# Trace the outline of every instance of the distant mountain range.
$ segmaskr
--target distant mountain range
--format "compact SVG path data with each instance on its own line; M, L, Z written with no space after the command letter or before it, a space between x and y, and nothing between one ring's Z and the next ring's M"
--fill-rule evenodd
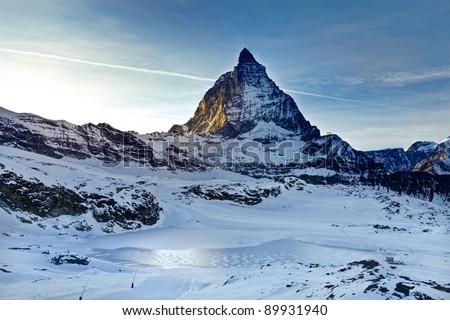
M449 137L439 142L418 141L411 145L406 151L401 148L387 149L365 152L366 155L378 163L383 163L390 172L406 172L410 171L419 172L425 172L433 174L450 174L450 162L449 158L450 154L450 137Z

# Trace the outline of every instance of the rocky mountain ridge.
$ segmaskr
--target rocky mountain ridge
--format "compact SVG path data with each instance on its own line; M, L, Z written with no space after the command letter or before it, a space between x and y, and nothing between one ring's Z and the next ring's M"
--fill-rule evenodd
M27 113L19 114L0 108L0 145L8 146L48 156L54 158L59 159L66 157L82 160L91 159L91 158L99 160L107 164L112 164L122 160L123 153L121 152L125 147L129 151L128 155L131 156L135 155L137 160L139 151L147 148L144 144L132 134L118 130L105 123L95 125L91 123L83 125L77 125L64 121L58 121L46 119L36 115Z
M184 125L174 125L168 133L145 136L118 130L105 123L99 124L74 125L65 121L54 121L30 114L17 114L4 109L0 110L0 145L10 146L56 158L95 159L110 167L135 165L153 168L163 168L189 170L202 170L219 165L229 168L248 167L249 162L255 167L277 167L303 169L307 168L322 169L359 174L369 171L381 171L383 165L392 172L411 171L417 163L431 156L435 157L415 170L420 171L444 156L441 151L438 156L431 151L434 143L418 142L410 147L406 152L401 149L392 149L364 152L357 151L336 135L320 136L320 131L306 120L292 98L286 94L268 77L264 66L258 63L252 54L244 47L239 56L238 63L233 70L222 75L202 99L193 117ZM225 152L210 153L210 143L220 151L226 145ZM245 148L247 140L251 143L250 147L256 151L257 157ZM230 155L228 146L236 144L237 148ZM445 173L445 170L427 170L433 173ZM219 161L208 161L211 157ZM279 145L284 149L278 150Z

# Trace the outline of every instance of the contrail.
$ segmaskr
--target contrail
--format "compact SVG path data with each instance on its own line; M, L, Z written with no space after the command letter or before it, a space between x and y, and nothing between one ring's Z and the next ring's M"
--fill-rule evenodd
M185 74L178 73L159 70L147 69L120 65L114 64L110 64L92 61L80 59L66 57L55 55L46 54L37 52L25 51L18 50L6 48L0 48L0 51L5 52L38 57L43 58L63 61L77 63L94 66L105 67L110 68L144 73L156 75L175 77L183 78L200 81L209 81L207 82L215 81L215 79L201 77Z
M185 74L166 71L141 68L120 65L114 64L110 64L86 60L67 57L36 52L18 50L7 48L0 48L1 52L11 53L25 55L43 58L57 60L94 66L104 67L135 72L139 72L148 74L165 76L183 78L199 81L215 82L217 80L210 78L201 77ZM310 96L327 99L342 101L365 104L381 106L394 109L415 110L410 108L390 105L367 101L350 99L338 97L293 90L283 90L286 92Z
M335 100L342 101L357 103L373 105L381 106L386 107L393 109L398 109L411 110L415 111L416 110L411 108L405 107L397 106L379 103L368 101L350 99L339 97L324 95L319 94L311 93L295 90L283 90L283 91L291 93L295 93L297 94L310 96L322 98Z

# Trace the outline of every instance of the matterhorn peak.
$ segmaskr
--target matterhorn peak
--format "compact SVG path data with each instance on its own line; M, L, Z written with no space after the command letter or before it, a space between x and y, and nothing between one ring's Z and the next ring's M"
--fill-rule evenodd
M306 141L320 137L320 131L308 122L301 113L293 99L285 93L268 77L265 67L257 62L248 49L244 48L240 53L237 65L234 70L221 75L212 88L207 91L199 105L193 117L184 125L174 125L169 132L181 132L199 133L206 132L215 133L232 138L251 131L260 123L271 123L298 135Z
M244 47L244 48L240 53L238 61L239 64L242 64L250 62L255 63L257 62L251 53L248 49Z

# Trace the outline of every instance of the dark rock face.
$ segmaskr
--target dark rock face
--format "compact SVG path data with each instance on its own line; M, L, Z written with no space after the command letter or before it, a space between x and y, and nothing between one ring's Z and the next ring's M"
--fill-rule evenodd
M73 191L62 186L47 186L40 182L35 182L26 180L12 172L0 173L0 206L13 210L20 210L32 213L41 217L56 217L64 214L71 215L79 215L85 213L88 208L83 204L84 199Z
M370 259L371 260L366 260L356 261L348 264L351 266L356 266L360 265L361 266L365 269L370 270L380 266L380 263L374 260Z
M264 198L272 197L276 197L282 193L279 187L265 188L256 188L252 189L242 184L230 184L232 185L212 186L206 186L198 185L190 187L184 192L185 196L194 195L207 200L211 200L230 201L247 205L255 205L261 203Z
M80 257L76 255L72 254L68 254L66 255L59 255L54 257L49 261L52 263L56 265L69 264L75 264L87 266L90 262L87 257Z
M33 181L27 180L12 172L7 171L0 174L0 206L10 210L18 210L31 213L43 218L51 218L63 215L68 215L77 216L82 214L91 213L94 218L99 222L107 222L112 226L115 224L127 230L137 229L144 225L153 225L158 221L163 210L160 206L156 198L149 192L142 190L136 190L135 193L134 201L127 206L119 203L110 195L105 195L82 192L78 193L61 185L52 186L48 186L38 181ZM91 227L80 224L79 230L84 231ZM33 223L28 220L23 223Z
M125 229L133 229L140 228L140 223L147 225L153 225L159 220L161 211L163 211L155 197L148 192L144 191L135 197L139 197L139 202L133 202L131 208L120 205L117 201L112 198L95 194L86 194L87 202L92 209L93 217L99 222L113 222Z
M234 137L252 130L260 122L271 122L280 127L298 134L305 141L320 137L320 131L308 122L300 112L293 99L278 88L274 82L267 76L265 67L258 63L250 52L244 48L239 56L238 64L232 72L226 73L219 77L214 86L206 92L194 115L185 125L184 131L194 133L210 132L220 134L226 137ZM176 126L171 131L179 130L182 126Z
M415 288L415 286L409 286L402 282L400 282L396 284L395 291L401 293L405 295L403 296L409 296L411 290Z
M247 48L244 48L241 52L238 59L238 63L241 64L248 63L248 62L252 63L256 63L257 62L254 57Z

